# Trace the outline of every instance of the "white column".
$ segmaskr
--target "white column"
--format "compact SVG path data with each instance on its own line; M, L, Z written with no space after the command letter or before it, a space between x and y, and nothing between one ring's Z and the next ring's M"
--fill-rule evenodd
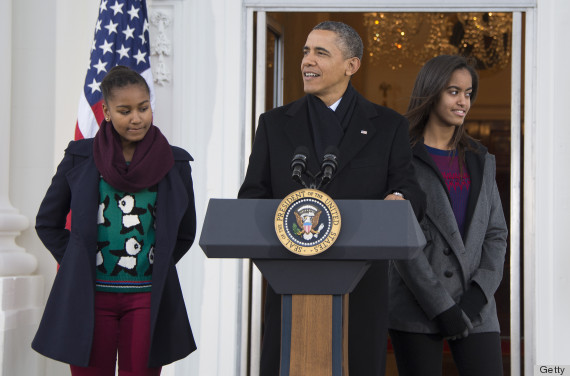
M29 275L35 270L37 263L35 258L16 245L15 238L28 227L29 223L28 219L19 213L10 203L9 196L9 175L11 120L11 74L12 22L12 0L0 3L0 48L2 52L0 59L0 103L0 109L3 119L0 123L0 163L0 277L8 276Z
M14 239L29 226L29 221L12 206L9 199L11 112L11 81L12 71L11 66L12 52L12 0L5 0L0 3L0 81L0 112L3 118L0 122L0 191L0 375L13 375L18 374L39 375L39 363L36 358L30 359L29 354L30 341L39 319L42 289L42 277L29 275L37 268L36 258L17 245Z

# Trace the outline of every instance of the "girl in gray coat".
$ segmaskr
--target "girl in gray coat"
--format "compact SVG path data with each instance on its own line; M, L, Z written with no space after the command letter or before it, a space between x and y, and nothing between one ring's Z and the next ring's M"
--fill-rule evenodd
M443 342L447 340L460 375L502 376L502 363L498 321L494 294L501 281L506 248L507 228L495 179L495 160L485 147L467 135L464 128L464 120L477 93L479 76L464 57L444 55L429 60L418 74L406 116L410 122L410 134L414 157L413 162L419 182L427 197L427 210L421 225L427 241L425 248L411 261L392 261L390 271L390 293L389 328L400 376L411 375L441 375Z

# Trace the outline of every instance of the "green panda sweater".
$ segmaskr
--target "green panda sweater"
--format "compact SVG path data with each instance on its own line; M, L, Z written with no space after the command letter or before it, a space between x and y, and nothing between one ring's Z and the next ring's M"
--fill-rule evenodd
M151 288L155 238L155 209L157 193L156 186L135 193L118 191L101 178L99 186L99 208L97 221L98 225L98 231L96 261L96 290L107 292L149 292Z

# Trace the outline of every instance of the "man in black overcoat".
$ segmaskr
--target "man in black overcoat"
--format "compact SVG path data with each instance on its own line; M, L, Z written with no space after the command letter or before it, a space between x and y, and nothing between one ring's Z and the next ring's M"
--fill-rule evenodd
M324 191L334 199L364 199L409 200L417 216L421 217L425 208L425 197L417 183L411 162L412 156L408 139L408 121L394 111L367 101L352 87L350 80L360 67L363 48L360 36L348 24L326 21L316 26L310 33L304 46L301 67L305 96L298 100L261 114L245 179L239 193L238 198L257 198L280 199L303 186L291 179L291 159L300 145L308 150L307 171L315 175L320 171L324 153L332 147L338 147L338 169ZM349 372L351 376L369 376L384 375L387 338L387 261L374 263L349 297ZM279 375L281 299L268 285L265 309L263 341L261 359L261 376L275 376Z

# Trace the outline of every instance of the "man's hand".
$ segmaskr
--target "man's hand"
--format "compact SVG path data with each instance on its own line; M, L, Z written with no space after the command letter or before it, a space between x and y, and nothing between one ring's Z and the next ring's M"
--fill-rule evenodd
M384 200L405 200L405 198L394 194L390 194L386 196Z

